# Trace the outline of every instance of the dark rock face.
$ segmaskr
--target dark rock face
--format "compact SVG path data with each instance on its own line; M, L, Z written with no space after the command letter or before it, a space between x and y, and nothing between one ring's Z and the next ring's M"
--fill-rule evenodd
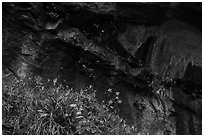
M112 111L115 111L130 124L136 125L139 130L143 131L143 126L147 126L144 121L149 121L152 125L148 127L150 134L156 134L156 125L159 125L164 134L172 133L175 125L176 134L201 134L202 126L202 54L202 33L200 29L202 25L201 18L201 4L191 3L192 7L187 3L80 3L3 3L3 71L12 71L17 77L21 77L17 72L23 71L20 75L25 73L24 70L13 67L20 62L24 62L31 68L30 72L34 75L39 75L46 79L53 79L57 77L61 83L68 84L78 90L91 84L95 87L97 91L96 96L98 100L108 102L117 92L124 103L118 104L113 104ZM167 124L160 125L153 122L157 119L157 113L167 116ZM184 16L185 11L189 13L189 17Z
M192 122L193 122L192 117L196 117L197 121L201 121L201 111L197 113L196 110L202 110L201 107L203 105L195 105L193 102L200 104L201 100L200 97L192 99L190 96L193 94L197 95L201 93L201 85L202 79L201 77L202 73L201 69L202 65L202 45L201 34L193 27L181 22L175 21L169 21L159 28L146 28L143 26L136 27L132 26L128 26L126 32L118 36L120 42L124 47L124 49L141 62L142 66L147 67L153 70L153 72L157 74L165 79L176 80L176 85L172 90L174 98L175 104L185 104L186 109L176 106L175 111L179 113L176 117L180 121L185 121L188 123L178 122L177 127L178 134L195 134L195 130L199 130L195 127L191 126ZM178 81L183 81L183 83L189 82L190 86L184 85L181 87L182 84ZM191 110L192 115L187 113L187 109ZM193 103L193 105L188 104L187 102ZM183 127L184 124L188 127ZM194 112L198 114L193 115ZM183 97L187 95L189 97ZM200 115L200 117L196 115Z

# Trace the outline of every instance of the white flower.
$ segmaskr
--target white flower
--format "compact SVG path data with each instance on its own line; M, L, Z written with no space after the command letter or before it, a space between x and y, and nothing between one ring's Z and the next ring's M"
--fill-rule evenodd
M112 104L114 102L111 100L107 103Z
M83 116L79 116L75 118L78 118L76 119L83 118Z
M120 100L117 102L120 104L123 102Z
M45 111L41 110L38 110L39 113L43 113Z
M41 89L44 90L44 86L42 86Z
M49 114L44 113L40 115L40 117L44 117L48 115Z
M57 81L57 78L53 79L53 84L55 85Z
M93 86L91 85L89 85L89 88L93 88Z
M112 89L110 88L109 87L107 91L109 92L112 92Z
M80 111L76 113L78 115L82 114Z
M70 104L70 107L76 107L78 105L74 104Z

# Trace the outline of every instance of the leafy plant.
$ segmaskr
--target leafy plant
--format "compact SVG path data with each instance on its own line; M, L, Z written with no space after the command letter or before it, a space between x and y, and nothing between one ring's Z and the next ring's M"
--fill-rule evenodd
M44 86L45 84L41 83L39 77L35 81L31 80L27 80L23 81L21 80L13 79L12 83L7 83L4 79L3 84L3 101L2 105L3 117L2 124L3 122L3 134L16 134L39 135L56 135L79 134L137 134L138 132L136 128L132 126L126 124L124 120L120 118L116 113L110 112L108 108L108 104L103 103L99 103L95 97L96 92L91 85L77 92L73 89L68 86L63 86L55 83L57 82L53 80L53 85L48 88Z

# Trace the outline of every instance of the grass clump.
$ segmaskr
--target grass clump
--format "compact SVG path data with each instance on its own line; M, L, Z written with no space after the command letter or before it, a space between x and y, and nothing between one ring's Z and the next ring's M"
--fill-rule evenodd
M120 118L117 114L109 111L107 104L99 103L95 96L96 91L90 86L82 89L78 92L71 88L60 85L55 83L47 89L43 84L38 81L33 81L29 80L25 81L15 79L8 83L3 79L2 104L2 120L3 134L24 135L59 135L94 134L110 134L137 134L137 129L132 126L127 125L124 120Z

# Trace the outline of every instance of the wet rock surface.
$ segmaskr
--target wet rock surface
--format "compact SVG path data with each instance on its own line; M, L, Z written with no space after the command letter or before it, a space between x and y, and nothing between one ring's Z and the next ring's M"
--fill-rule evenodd
M101 102L109 103L110 110L117 113L120 117L125 119L128 124L137 126L139 132L146 134L202 134L202 60L202 31L201 33L202 23L202 7L201 3L92 3L3 3L3 29L2 33L3 41L2 45L3 63L3 71L5 75L11 73L20 79L26 79L30 76L40 76L49 87L49 82L57 79L58 83L67 84L77 90L85 87L91 85L96 89L96 98ZM190 13L187 18L185 12Z

